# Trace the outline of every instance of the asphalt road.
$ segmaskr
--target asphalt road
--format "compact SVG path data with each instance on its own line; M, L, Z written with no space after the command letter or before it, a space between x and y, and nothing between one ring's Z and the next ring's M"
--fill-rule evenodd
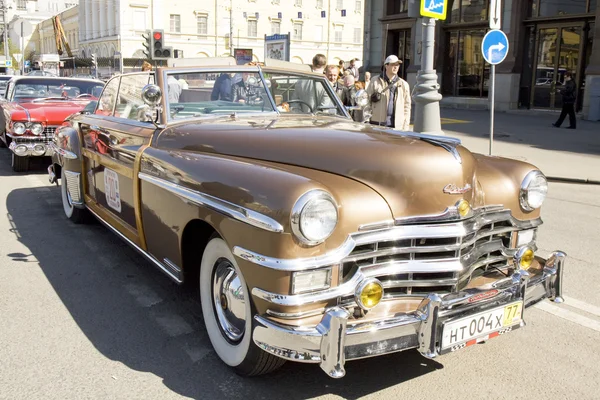
M568 302L564 305L544 304L526 311L526 328L434 360L428 360L412 351L348 363L346 378L339 380L329 379L318 366L289 363L273 374L250 379L240 378L222 364L212 350L201 320L200 306L193 291L176 286L99 223L82 226L73 225L63 216L59 189L48 183L43 162L27 174L16 175L10 170L8 150L0 148L0 399L168 399L187 398L210 399L359 399L503 399L597 399L600 379L600 268L600 186L584 186L553 183L543 213L545 223L539 235L540 252L545 255L556 248L566 251L570 257L567 265L565 291Z

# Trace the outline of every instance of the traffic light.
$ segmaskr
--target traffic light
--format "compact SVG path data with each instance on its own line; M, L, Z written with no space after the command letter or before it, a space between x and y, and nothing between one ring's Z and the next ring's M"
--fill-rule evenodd
M152 39L152 35L151 31L147 30L145 34L141 34L144 39L144 43L143 41L142 43L145 49L143 52L146 58L146 59L151 60L153 57L154 52L153 49L153 45L154 41Z
M94 53L91 54L92 63L94 67L97 67L97 63L96 54Z
M151 46L153 56L152 59L157 60L165 60L169 58L173 57L173 51L172 47L164 47L164 30L153 30L152 33L152 48Z

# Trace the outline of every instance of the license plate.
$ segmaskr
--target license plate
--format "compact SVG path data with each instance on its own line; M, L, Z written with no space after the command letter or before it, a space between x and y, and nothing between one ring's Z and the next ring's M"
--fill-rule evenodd
M510 331L519 327L522 320L523 302L519 301L507 305L458 319L448 321L443 325L442 338L440 349L442 354L448 352L457 350L497 336Z

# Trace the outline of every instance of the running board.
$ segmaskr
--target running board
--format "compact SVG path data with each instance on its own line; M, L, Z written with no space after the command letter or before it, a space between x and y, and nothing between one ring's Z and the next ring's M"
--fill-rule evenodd
M153 256L139 247L115 228L109 224L88 207L86 207L100 222L116 234L133 248L140 254L157 267L177 284L183 284L183 276L181 268L180 268L171 261L165 258L165 264L162 263Z

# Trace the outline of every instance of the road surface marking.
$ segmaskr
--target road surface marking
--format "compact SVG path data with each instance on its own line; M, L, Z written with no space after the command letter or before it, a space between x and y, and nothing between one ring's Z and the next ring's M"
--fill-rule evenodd
M600 332L600 322L580 315L571 311L554 305L548 302L544 301L537 304L536 307L541 310L566 320L591 329Z
M151 307L156 304L160 303L164 300L147 286L136 284L127 284L125 287L130 294L135 297L136 301L143 307Z
M166 315L155 318L158 323L169 336L173 337L182 335L187 334L193 332L193 328L181 317L177 315Z
M463 120L447 118L441 118L441 124L458 124L471 123L472 121Z
M572 307L583 311L600 317L600 307L595 306L573 298L567 296L563 296L565 300L565 304L570 307Z

